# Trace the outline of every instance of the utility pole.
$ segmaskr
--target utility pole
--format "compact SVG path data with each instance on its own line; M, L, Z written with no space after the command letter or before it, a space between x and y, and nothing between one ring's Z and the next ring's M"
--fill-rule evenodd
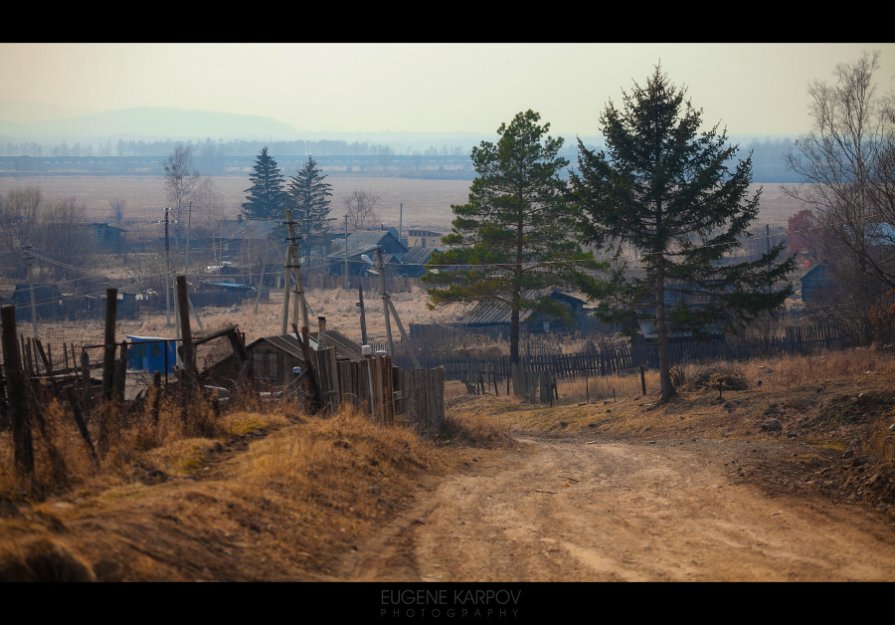
M380 274L383 304L389 354L393 359L395 356L390 320L390 311L394 316L405 348L411 359L416 369L421 369L419 362L411 348L409 338L400 319L398 312L390 298L386 289L385 270L381 247L377 248L378 270Z
M190 265L190 249L191 223L192 201L190 201L188 205L188 215L187 236L185 253L184 274L187 279ZM192 304L191 299L187 292L187 299L189 306L195 317L200 331L204 330L200 315L199 315L198 311Z
M291 209L286 209L286 223L289 233L289 244L287 254L286 271L287 279L286 292L288 295L288 276L290 272L294 279L294 306L293 315L294 325L298 325L299 310L301 315L302 327L308 327L308 308L305 300L301 274L300 260L296 248L296 242L298 238L295 233L295 221L293 221ZM288 299L284 304L283 311L284 315L281 326L283 335L287 334L288 324Z
M766 252L769 253L771 248L770 237L769 224L766 224ZM771 266L769 259L767 269L768 293L770 293L772 288L770 276Z
M391 328L389 304L390 304L390 297L387 291L386 285L385 270L381 246L377 248L377 267L379 271L381 283L381 296L383 303L383 308L385 325L387 337L388 351L390 356L394 358L394 348Z
M348 247L348 217L347 213L344 217L344 232L345 236L344 241L344 287L346 290L349 288L348 273L349 262Z
M192 201L190 201L188 207L188 217L187 236L185 252L185 259L184 274L187 275L188 273L190 261L190 241L191 223L191 219Z
M281 335L287 335L288 325L290 290L291 245L287 245L285 250L283 282L284 286L281 326Z
M400 203L399 216L399 242L403 242L402 237L403 239L403 203Z
M33 258L30 252L33 246L26 245L22 246L29 286L31 311L32 329L34 339L38 339L39 335L37 315L35 289L33 281L32 268L32 264Z
M177 222L170 219L170 212L175 209L168 207L164 207L165 215L164 219L155 223L163 223L165 228L164 232L165 240L165 259L166 263L165 272L166 276L165 285L166 317L166 326L171 326L170 311L171 308L170 291L172 287L173 278L171 274L170 258L169 225Z

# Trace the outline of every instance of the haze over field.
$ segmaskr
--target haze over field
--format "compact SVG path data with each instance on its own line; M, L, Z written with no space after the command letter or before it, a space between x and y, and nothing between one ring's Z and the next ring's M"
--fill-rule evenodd
M400 204L404 204L403 227L435 228L447 232L454 217L449 205L466 203L470 180L437 180L379 177L347 177L333 176L327 179L333 184L332 215L344 215L343 199L355 189L368 189L380 197L375 210L384 224L398 227ZM29 185L38 186L44 198L51 202L73 197L86 206L88 217L97 220L107 220L110 214L109 199L126 198L125 223L155 223L166 204L162 178L147 176L64 176L0 177L0 195L13 188ZM759 222L782 227L789 217L803 208L802 203L785 195L780 184L752 184L751 191L763 187ZM227 214L233 216L241 211L240 205L245 199L244 189L250 184L244 176L214 177L216 187L223 197Z

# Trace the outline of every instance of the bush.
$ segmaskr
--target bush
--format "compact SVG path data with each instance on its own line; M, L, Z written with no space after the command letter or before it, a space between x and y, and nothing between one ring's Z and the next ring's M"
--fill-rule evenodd
M722 390L745 390L749 389L749 384L743 372L736 367L712 365L714 366L702 366L695 369L686 384L689 389L696 390L718 390L720 385Z

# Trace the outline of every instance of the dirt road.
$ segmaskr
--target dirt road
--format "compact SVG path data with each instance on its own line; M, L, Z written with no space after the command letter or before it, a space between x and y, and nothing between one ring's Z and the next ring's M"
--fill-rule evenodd
M819 497L769 496L754 486L736 482L723 467L733 451L708 445L673 443L646 444L589 442L579 439L564 441L524 440L521 450L480 460L466 473L445 480L374 539L344 561L344 578L358 580L492 581L733 580L895 580L895 532L886 518L856 506L834 504Z

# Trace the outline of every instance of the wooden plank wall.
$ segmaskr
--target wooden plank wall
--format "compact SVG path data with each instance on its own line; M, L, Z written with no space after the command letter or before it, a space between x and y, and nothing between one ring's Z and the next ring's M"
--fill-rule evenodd
M377 424L390 425L396 423L396 415L403 415L405 421L425 431L431 431L444 421L444 369L417 370L395 368L390 357L381 355L358 361L336 360L335 352L331 347L316 353L321 388L328 411L334 411L343 402L350 402L360 411L368 415Z

